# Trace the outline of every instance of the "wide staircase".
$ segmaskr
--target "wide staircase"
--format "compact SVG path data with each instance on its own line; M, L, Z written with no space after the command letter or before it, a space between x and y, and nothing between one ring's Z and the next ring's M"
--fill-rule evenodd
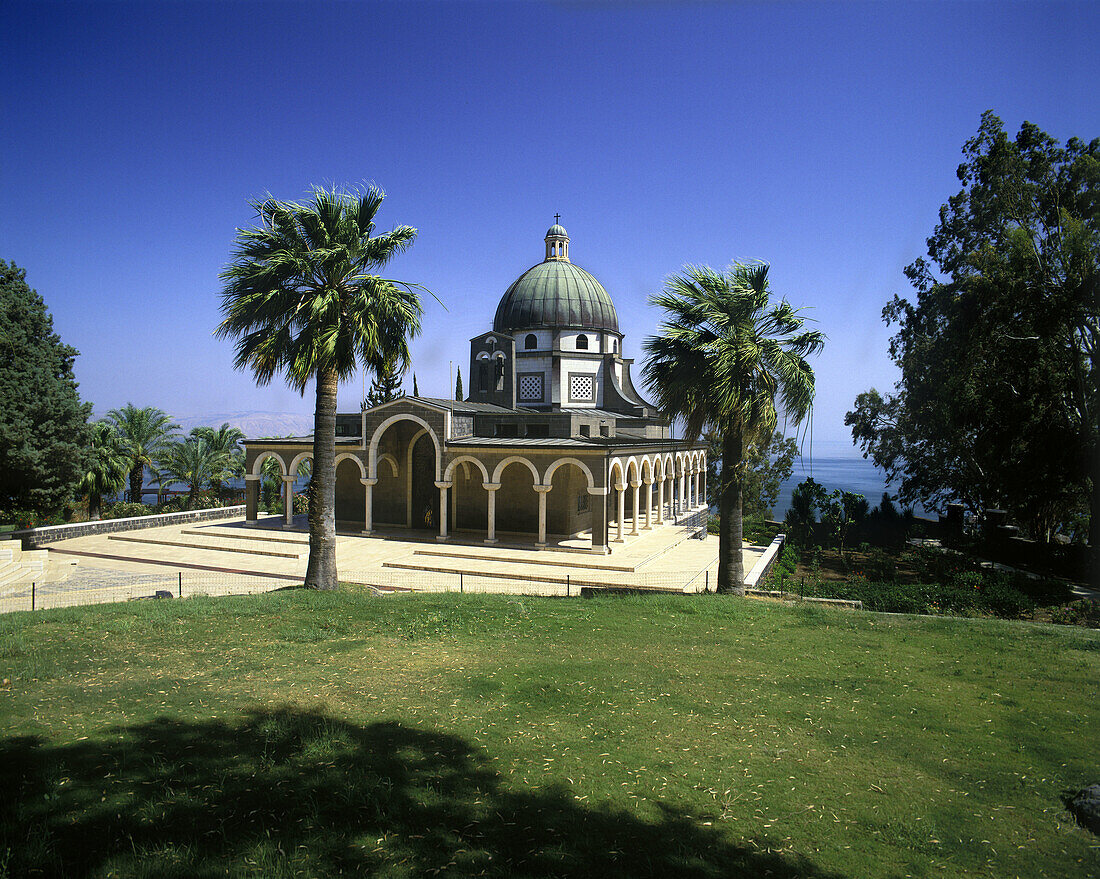
M68 577L75 563L67 560L51 559L47 549L24 550L18 541L9 540L0 543L0 596L22 589L26 584L34 582L56 582Z

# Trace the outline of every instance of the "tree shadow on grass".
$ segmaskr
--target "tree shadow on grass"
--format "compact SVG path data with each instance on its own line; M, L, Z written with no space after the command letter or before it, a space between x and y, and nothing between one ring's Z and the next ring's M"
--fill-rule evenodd
M117 730L109 740L53 746L33 738L11 738L0 745L0 876L142 876L171 877L382 875L588 876L731 877L747 876L836 878L808 862L732 844L718 832L666 805L656 821L585 805L561 788L506 791L482 750L455 736L384 722L362 727L323 714L289 708L246 714L235 723L213 720L198 723L165 718Z

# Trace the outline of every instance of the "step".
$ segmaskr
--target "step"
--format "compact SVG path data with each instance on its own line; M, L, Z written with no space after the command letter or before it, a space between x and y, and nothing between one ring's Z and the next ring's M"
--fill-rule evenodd
M462 559L495 563L517 563L565 568L591 569L627 573L636 573L636 567L631 565L602 564L594 561L567 561L559 559L540 557L542 551L534 550L510 550L517 554L513 556L502 556L491 552L461 551L448 552L444 550L416 549L412 555L417 556Z
M106 536L110 540L147 545L153 545L179 547L190 549L243 554L278 558L299 559L300 555L296 553L279 552L274 550L252 549L241 547L235 547L202 545L192 542L170 540L158 538L138 537L116 534L111 534Z
M299 546L308 546L308 536L305 540L284 536L268 536L268 532L259 531L243 532L239 529L234 529L231 534L230 529L218 530L183 529L179 534L184 535L223 538L233 540L244 540L270 543L287 544Z
M416 571L454 575L483 576L499 579L565 584L567 580L578 587L582 585L603 585L610 583L618 584L620 578L625 576L630 572L610 571L606 573L619 576L611 579L599 577L596 571L587 571L578 575L568 568L563 567L556 571L541 571L537 573L529 573L517 570L517 563L500 560L484 563L473 571L468 565L456 564L448 564L442 560L430 561L426 559L418 562L413 556L400 560L383 562L382 567L388 569Z

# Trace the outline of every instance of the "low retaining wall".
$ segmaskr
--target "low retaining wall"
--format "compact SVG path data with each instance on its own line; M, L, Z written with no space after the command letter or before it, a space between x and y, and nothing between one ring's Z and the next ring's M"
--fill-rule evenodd
M747 589L754 589L764 580L774 564L785 541L786 535L781 533L777 535L766 549L763 555L745 578L744 584Z
M21 540L24 547L29 549L66 539L119 532L237 517L244 516L245 506L228 507L114 519L105 519L87 522L38 527L14 532L13 537Z

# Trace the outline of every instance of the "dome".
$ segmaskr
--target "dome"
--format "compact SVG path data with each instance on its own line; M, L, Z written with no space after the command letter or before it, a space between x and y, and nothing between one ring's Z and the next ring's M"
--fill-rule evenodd
M525 272L506 291L499 303L493 323L493 331L504 333L536 327L585 329L618 333L617 313L609 295L592 274L568 261L548 259Z
M568 235L565 229L559 224L554 224L547 232L545 237L560 237L567 238Z

